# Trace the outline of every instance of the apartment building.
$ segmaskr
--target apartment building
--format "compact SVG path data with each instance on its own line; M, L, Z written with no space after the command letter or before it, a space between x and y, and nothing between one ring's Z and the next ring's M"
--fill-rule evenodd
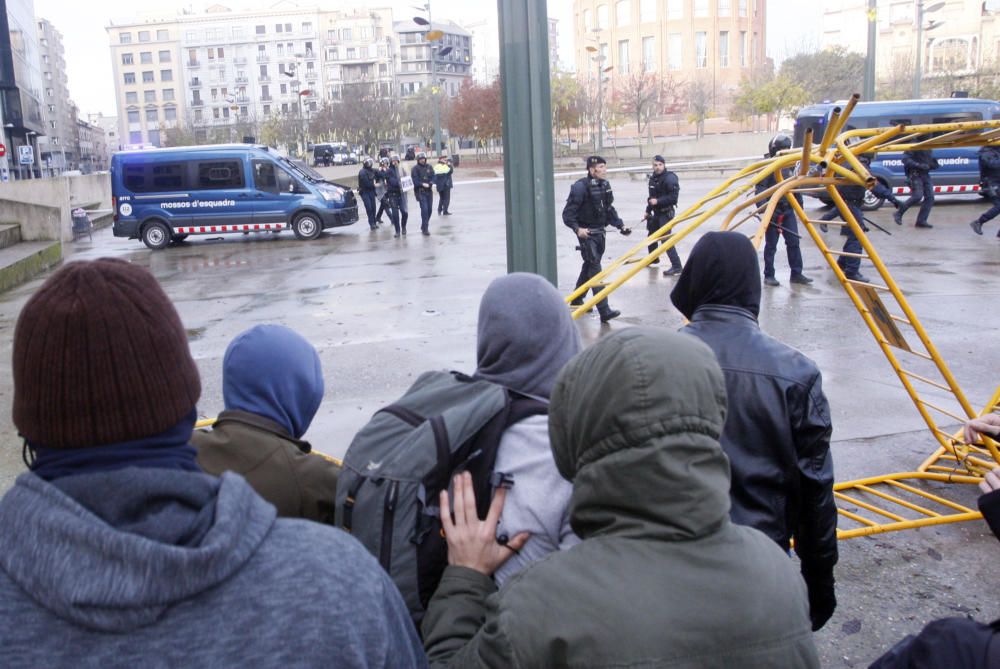
M104 135L105 155L104 159L106 164L110 165L110 158L112 153L121 149L118 131L118 118L114 116L105 116L99 112L97 113L89 113L87 116L87 122L102 129Z
M924 14L921 55L921 72L928 78L971 75L983 66L1000 60L1000 28L996 3L977 0L949 0L940 7ZM916 25L917 3L913 0L878 0L876 7L876 73L880 79L891 77L894 73L904 75L913 70L916 47ZM822 47L843 46L849 51L863 54L867 52L868 9L866 0L827 0L824 4L821 38ZM938 4L924 1L925 9Z
M429 27L419 25L412 21L395 21L394 29L399 41L399 56L396 71L396 84L399 95L406 97L433 83L448 96L455 96L465 81L472 77L472 42L471 33L452 21L435 22ZM442 31L445 35L436 42L428 43L425 38L425 32L429 29ZM451 51L442 57L434 57L435 73L431 73L432 49L442 50L451 46Z
M352 92L368 95L393 96L398 48L398 41L392 29L393 24L392 11L388 8L360 9L326 12L321 15L322 32L324 89L328 100L339 100Z
M595 79L599 70L612 69L604 76L610 90L623 84L628 77L638 73L665 73L680 81L701 83L710 94L711 106L717 109L728 106L742 78L766 59L766 0L574 0L574 20L575 68L580 77Z
M108 150L105 131L103 127L78 118L76 124L76 136L78 137L79 159L77 168L84 174L88 174L99 171L107 170L109 167Z
M45 134L38 137L39 167L44 176L55 176L67 170L77 169L78 147L72 143L77 111L70 98L66 73L65 51L61 34L48 20L42 19L37 22L40 53L41 72L45 88L42 112Z
M111 52L119 117L119 137L124 148L135 148L161 145L161 133L176 126L184 116L186 108L181 60L182 54L179 22L173 19L150 18L132 21L116 22L106 28L111 42Z

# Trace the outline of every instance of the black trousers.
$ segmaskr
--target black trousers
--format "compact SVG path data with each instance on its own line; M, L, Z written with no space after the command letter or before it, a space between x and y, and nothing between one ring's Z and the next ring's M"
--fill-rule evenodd
M364 204L370 227L375 228L375 214L376 210L375 195L374 191L367 191L359 193Z
M911 207L920 202L916 224L926 224L935 201L933 184L928 172L915 172L908 175L911 191L909 198L898 208L900 217Z
M416 195L420 209L421 217L421 230L429 230L429 222L433 209L433 192L428 188L421 188L417 191Z
M660 228L673 218L666 212L661 213L655 213L646 221L647 234L651 234ZM672 247L666 251L672 267L681 268L682 266L676 247ZM648 245L648 250L650 254L657 249L659 244L670 238L671 234L661 237L660 242L654 242Z
M774 262L779 236L784 238L788 260L788 264L793 275L802 273L803 265L797 221L794 211L790 210L782 213L775 213L774 219L765 232L764 261L764 276L775 276Z
M438 214L449 213L448 210L450 203L450 188L446 188L444 189L439 189Z
M987 182L982 192L984 193L993 206L977 218L979 223L985 223L996 217L1000 212L1000 183L991 183Z
M601 262L605 249L606 237L603 231L595 233L591 231L589 237L585 239L577 238L579 248L583 262L576 284L577 289L601 271ZM611 310L608 302L605 298L597 304L599 313L603 314ZM604 288L595 286L591 290L595 296ZM583 295L576 299L582 303Z

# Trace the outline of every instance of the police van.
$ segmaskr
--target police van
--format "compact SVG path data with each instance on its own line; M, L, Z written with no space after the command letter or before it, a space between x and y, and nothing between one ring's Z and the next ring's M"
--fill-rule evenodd
M844 129L891 127L899 124L914 125L963 122L1000 119L1000 102L969 98L864 102L857 104ZM941 167L931 172L935 194L980 194L980 183L978 161L978 147L933 150L933 155ZM902 152L884 152L874 156L870 169L872 175L899 196L910 192L902 162ZM829 122L832 109L843 104L825 103L806 107L799 111L796 119L793 140L796 147L801 147L807 129L812 129L814 141L819 142ZM867 192L863 209L869 210L878 209L885 201ZM816 195L829 205L829 198L824 192Z
M290 229L301 240L316 239L324 229L348 225L358 220L357 202L351 188L328 181L309 167L281 156L264 146L235 144L170 148L120 152L112 155L111 172L113 204L113 232L115 236L141 240L150 249L163 249L173 241L181 241L191 235L261 232L279 233Z

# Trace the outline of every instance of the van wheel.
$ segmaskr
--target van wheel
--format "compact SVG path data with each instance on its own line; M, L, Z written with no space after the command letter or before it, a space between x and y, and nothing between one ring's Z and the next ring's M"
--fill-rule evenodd
M865 193L861 208L864 211L874 211L882 207L885 201L884 198L876 197L870 190L866 190Z
M292 228L296 237L301 240L311 240L315 239L320 235L322 228L318 219L314 214L308 213L304 213L297 216L292 223Z
M170 234L166 225L160 222L152 222L143 227L141 236L143 243L149 248L153 250L160 250L166 248L169 244L171 240Z

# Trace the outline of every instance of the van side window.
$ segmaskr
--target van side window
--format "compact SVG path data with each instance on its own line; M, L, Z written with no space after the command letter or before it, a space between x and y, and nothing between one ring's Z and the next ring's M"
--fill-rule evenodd
M244 184L242 161L236 160L220 160L218 161L206 161L197 163L197 173L196 188L201 189L227 189L242 188Z
M253 170L255 186L258 190L275 193L289 192L293 182L289 174L272 162L263 160L253 160Z
M125 188L136 193L171 192L185 190L184 177L184 163L155 163L153 164L125 164L123 170L123 177Z

